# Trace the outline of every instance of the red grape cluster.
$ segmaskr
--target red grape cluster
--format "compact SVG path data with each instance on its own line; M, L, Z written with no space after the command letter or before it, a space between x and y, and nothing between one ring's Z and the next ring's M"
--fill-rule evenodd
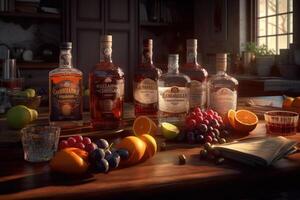
M205 110L207 111L202 111L198 106L186 116L185 125L185 130L180 133L178 137L177 136L178 141L186 141L191 144L198 143L203 144L207 143L214 144L221 143L226 143L226 137L230 134L225 128L222 118L219 114L211 109Z
M66 140L61 140L59 144L59 149L62 149L70 147L74 147L87 151L89 153L93 151L97 148L97 145L91 141L92 140L88 137L82 137L81 135L77 135L75 136L70 137Z

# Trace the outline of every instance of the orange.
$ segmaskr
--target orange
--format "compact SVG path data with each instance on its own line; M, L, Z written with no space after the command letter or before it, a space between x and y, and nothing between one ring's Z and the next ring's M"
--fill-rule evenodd
M258 118L253 112L246 110L239 110L235 112L234 119L234 129L241 132L250 132L256 128L258 122Z
M290 109L294 101L294 98L292 97L286 97L283 102L282 104L282 108L285 109Z
M143 160L145 160L152 157L156 154L157 150L157 144L155 138L148 134L144 134L140 136L140 139L144 141L146 145L146 150L142 159Z
M295 107L300 108L300 97L296 97L296 99L295 97L292 103L291 102L291 107Z
M85 151L81 149L73 147L68 147L70 148L65 148L66 151L72 151L78 155L79 156L86 161L88 161L88 152Z
M86 172L88 168L88 163L81 157L75 152L79 152L78 150L74 150L77 148L67 148L62 150L61 150L56 153L50 162L50 167L52 171L68 174L82 174ZM81 151L83 150L78 149Z
M141 136L139 135L146 134L155 135L155 134L157 130L157 126L156 125L149 117L145 116L140 116L136 118L133 124L133 131L136 136Z
M146 145L144 141L139 138L135 136L128 136L124 138L123 138L120 143L116 145L116 148L119 149L124 149L128 150L129 154L129 158L127 160L121 161L121 164L124 165L130 165L137 164L142 158L143 157L146 150Z

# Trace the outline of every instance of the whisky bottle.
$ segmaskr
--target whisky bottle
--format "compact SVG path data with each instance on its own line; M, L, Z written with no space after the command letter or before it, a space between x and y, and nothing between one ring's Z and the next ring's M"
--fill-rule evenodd
M118 128L121 124L122 117L123 113L124 89L124 74L121 68L112 62L112 35L103 35L101 38L101 52L100 56L101 60L100 63L96 64L93 70L89 75L90 101L90 105L91 123L94 128L99 129L111 129Z
M237 104L237 96L238 82L235 78L230 76L226 73L227 65L227 54L223 53L221 53L216 55L216 64L217 74L209 79L208 84L208 107L216 111L222 116L224 117L227 112L231 109L236 110Z
M157 81L161 74L161 71L155 67L152 60L153 50L153 39L146 39L143 43L143 49L142 62L135 71L134 77L133 90L135 116L145 115L152 118L156 118L158 109L158 98Z
M199 107L203 109L206 108L207 96L207 78L208 74L206 70L199 64L198 65L197 56L197 39L188 39L186 42L186 63L180 68L180 72L189 76L191 80L190 95L190 109L192 109L196 107Z
M60 49L59 63L59 67L49 72L49 96L50 124L59 126L64 128L67 127L78 126L82 125L82 108L83 104L82 97L82 72L72 66L72 45L71 41L66 43L62 43Z
M184 121L185 117L189 110L189 98L190 82L190 78L183 74L179 73L179 54L170 54L168 60L168 72L164 74L159 78L158 83L158 88L159 110L159 123L168 122L180 127L184 125Z

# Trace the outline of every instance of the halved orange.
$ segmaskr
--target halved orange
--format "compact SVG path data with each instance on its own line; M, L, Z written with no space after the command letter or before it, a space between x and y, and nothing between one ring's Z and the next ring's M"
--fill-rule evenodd
M234 125L235 119L234 120L236 111L232 109L230 109L227 113L226 118L225 116L226 120L225 125L226 123L226 125L231 127L233 128L236 126Z
M244 132L250 132L256 128L258 121L258 117L253 112L246 110L239 110L235 112L234 119L234 128L239 131Z
M139 136L145 134L155 135L155 134L157 130L157 126L149 117L145 116L140 116L136 118L133 124L133 131L136 136Z

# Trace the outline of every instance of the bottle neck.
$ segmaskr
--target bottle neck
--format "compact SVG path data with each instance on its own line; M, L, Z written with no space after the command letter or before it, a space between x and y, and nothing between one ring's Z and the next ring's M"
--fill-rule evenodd
M193 46L187 46L186 58L186 62L189 64L198 64L197 57L197 47Z
M142 59L142 63L145 64L153 64L153 56L152 47L144 47L143 52Z
M102 42L101 49L101 51L100 58L102 62L111 63L112 63L112 43L110 42L104 41L106 42Z
M72 56L71 49L61 49L60 53L59 62L59 67L63 67L72 68Z
M168 63L168 73L178 74L179 72L179 67L178 62L176 63Z
M225 54L217 54L216 59L216 68L217 74L224 75L226 74L227 66L227 55Z

